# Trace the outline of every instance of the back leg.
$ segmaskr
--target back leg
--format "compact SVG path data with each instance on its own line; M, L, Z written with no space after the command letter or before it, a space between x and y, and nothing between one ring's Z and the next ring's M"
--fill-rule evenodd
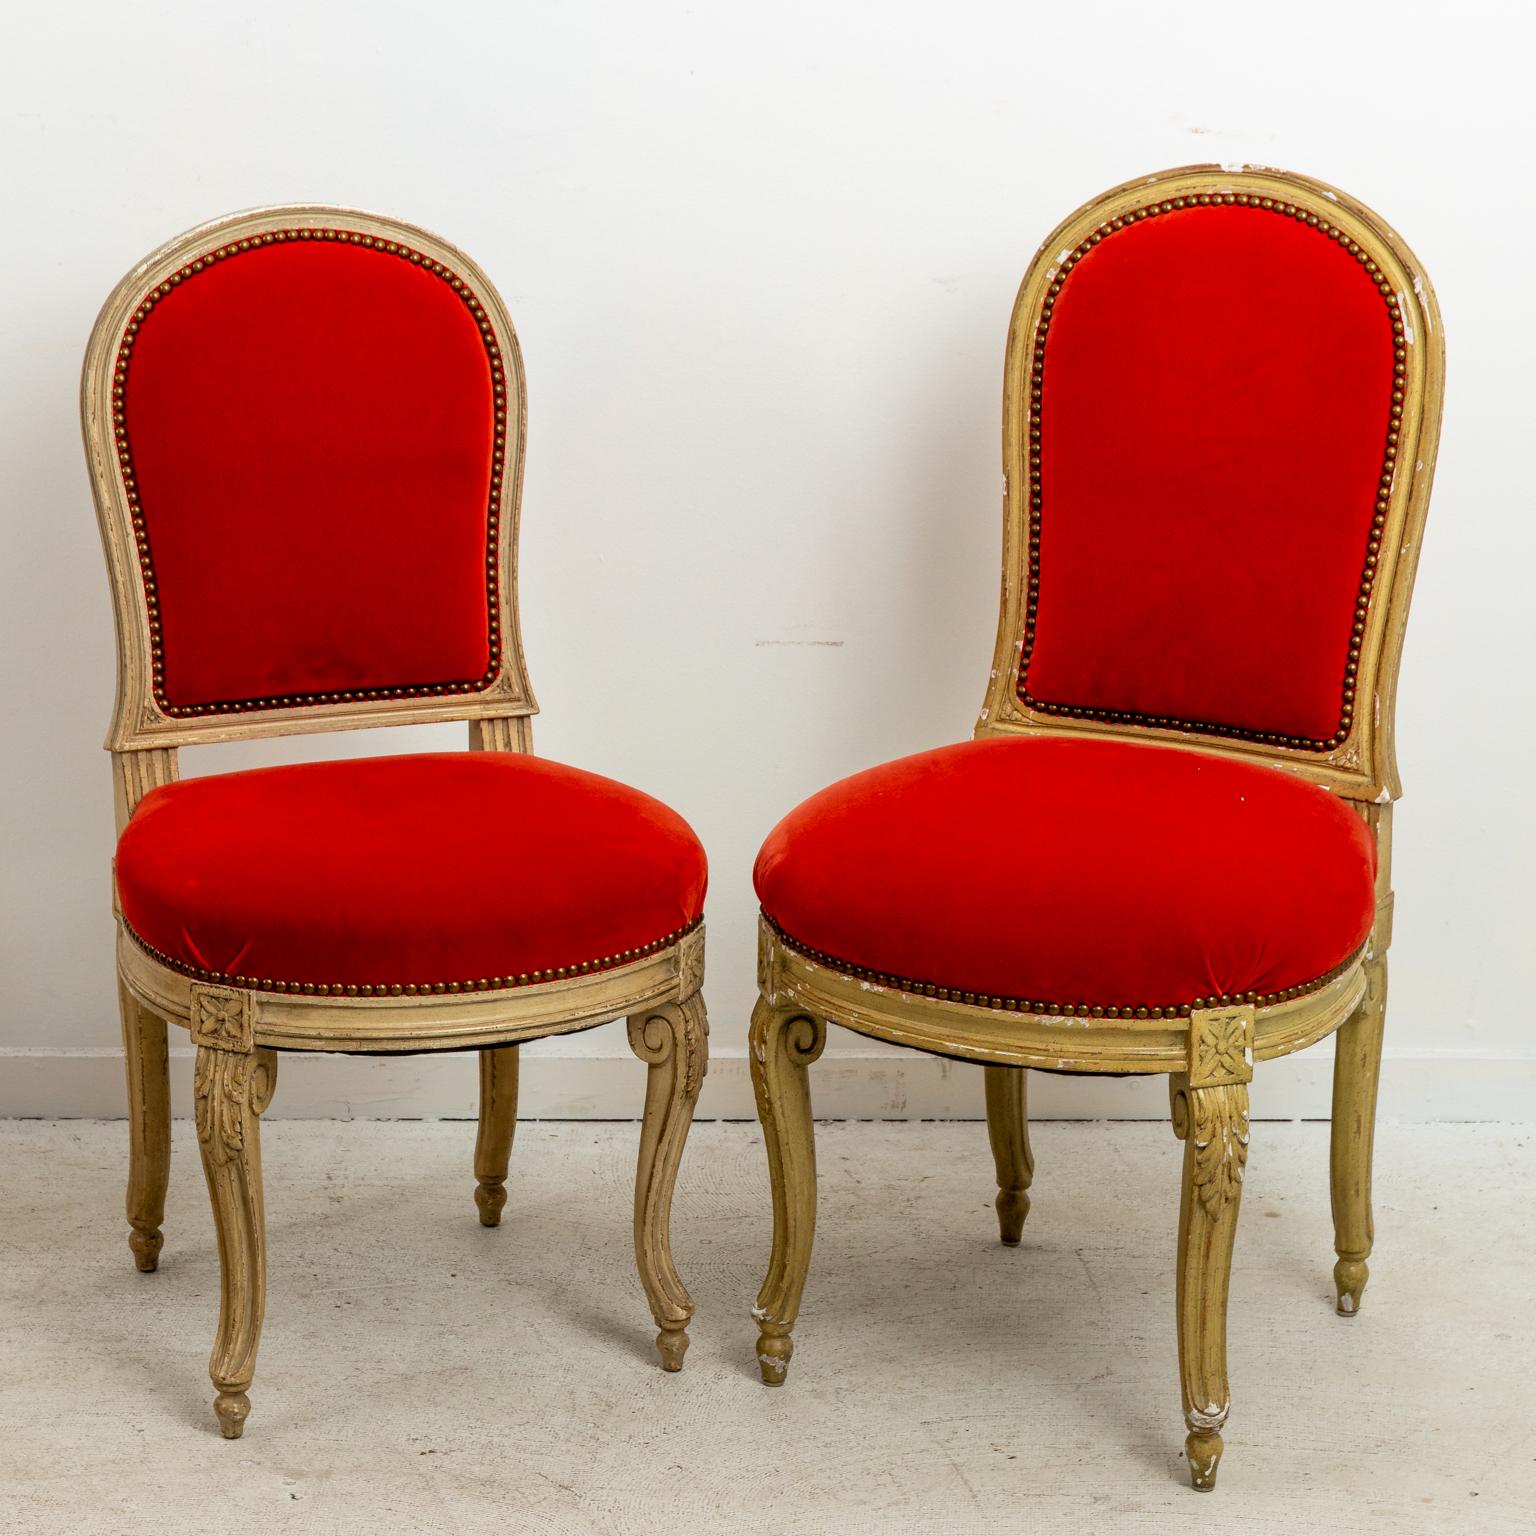
M995 1202L1002 1242L1012 1247L1019 1244L1030 1205L1028 1190L1032 1182L1034 1166L1028 1135L1027 1100L1027 1068L986 1064L984 1068L988 1131L996 1168L996 1176L999 1192Z
M119 995L126 1068L130 1140L126 1212L130 1226L129 1243L137 1268L143 1272L155 1272L163 1243L162 1227L170 1165L170 1101L166 1020L154 1016L119 980Z

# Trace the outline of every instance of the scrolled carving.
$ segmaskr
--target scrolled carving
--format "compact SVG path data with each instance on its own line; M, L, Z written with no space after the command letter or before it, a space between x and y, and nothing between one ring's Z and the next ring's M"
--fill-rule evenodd
M681 1047L681 1090L685 1097L691 1097L698 1092L707 1069L708 1021L702 1007L691 1006L693 999L632 1016L627 1020L629 1042L636 1056L651 1066L664 1065Z
M1178 1087L1172 1095L1172 1117L1176 1135L1192 1147L1191 1180L1200 1203L1211 1217L1219 1216L1226 1205L1239 1197L1247 1159L1250 1133L1248 1092L1245 1084L1231 1084L1205 1088Z
M678 995L681 1001L690 998L701 990L705 974L705 947L704 930L700 926L679 941Z
M260 1115L268 1106L275 1088L276 1058L272 1051L241 1053L198 1046L194 1070L195 1119L198 1138L208 1156L221 1166L241 1157L246 1145L248 1116Z
M224 1165L238 1157L245 1145L245 1119L250 1096L250 1078L251 1056L199 1046L194 1071L194 1091L197 1135L206 1152L217 1164Z

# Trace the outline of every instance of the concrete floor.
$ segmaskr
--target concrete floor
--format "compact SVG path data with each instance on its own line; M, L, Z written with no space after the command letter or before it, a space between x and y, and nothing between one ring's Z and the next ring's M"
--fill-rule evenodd
M81 1536L138 1531L264 1533L956 1533L1020 1531L1528 1532L1536 1527L1536 1241L1532 1220L1536 1127L1384 1127L1378 1140L1377 1260L1363 1315L1346 1322L1331 1311L1326 1127L1256 1125L1232 1300L1233 1411L1218 1490L1204 1497L1186 1487L1176 1383L1171 1268L1179 1145L1158 1125L1048 1124L1035 1128L1036 1201L1019 1251L996 1243L986 1133L980 1124L840 1124L821 1127L822 1229L787 1386L758 1386L747 1314L768 1248L766 1168L754 1126L702 1124L693 1131L674 1222L676 1257L700 1307L685 1372L663 1375L629 1255L628 1197L636 1132L632 1125L526 1123L519 1128L506 1226L479 1229L471 1201L469 1124L272 1122L265 1133L272 1294L246 1438L218 1439L205 1371L218 1290L211 1230L191 1129L178 1122L166 1248L157 1276L133 1271L119 1214L126 1128L119 1123L0 1123L0 1531Z

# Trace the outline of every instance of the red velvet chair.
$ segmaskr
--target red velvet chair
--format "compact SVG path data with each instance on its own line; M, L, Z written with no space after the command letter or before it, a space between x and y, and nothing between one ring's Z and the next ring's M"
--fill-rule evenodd
M1008 340L1004 404L1005 534L1001 629L976 741L892 762L838 783L796 808L769 836L755 867L763 921L751 1057L774 1189L774 1252L756 1311L763 1380L783 1382L814 1232L815 1176L807 1076L831 1022L877 1038L983 1064L1003 1242L1019 1242L1032 1177L1023 1070L1169 1074L1174 1128L1185 1142L1177 1272L1177 1318L1189 1465L1195 1488L1213 1486L1229 1404L1224 1343L1228 1275L1248 1144L1251 1065L1337 1034L1331 1167L1339 1313L1357 1312L1371 1252L1370 1165L1392 911L1390 816L1399 791L1392 728L1398 662L1438 436L1444 353L1432 290L1408 249L1377 216L1342 193L1298 175L1195 166L1127 183L1074 212L1040 248L1021 287Z
M120 837L115 864L117 955L131 1110L129 1242L140 1270L157 1268L169 1159L167 1020L189 1029L195 1046L196 1127L217 1225L223 1291L211 1372L223 1435L242 1433L264 1308L265 1266L258 1119L273 1091L278 1051L479 1051L481 1110L474 1165L481 1222L499 1223L516 1113L518 1044L628 1016L630 1044L649 1065L635 1204L635 1249L666 1369L681 1367L692 1303L669 1257L668 1220L673 1183L705 1067L707 1028L702 996L705 855L686 823L654 799L612 781L531 756L532 699L517 631L515 553L525 414L522 367L513 328L492 285L465 255L414 226L342 208L290 206L231 216L181 235L134 268L105 303L90 342L83 377L83 429L115 601L120 665L111 736ZM436 721L468 721L471 752L325 762L178 781L178 747L250 737Z

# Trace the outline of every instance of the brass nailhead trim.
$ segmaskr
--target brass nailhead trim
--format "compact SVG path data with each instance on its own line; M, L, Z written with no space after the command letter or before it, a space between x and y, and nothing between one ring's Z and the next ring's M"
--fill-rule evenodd
M1188 1017L1192 1010L1247 1005L1266 1008L1320 990L1347 972L1365 951L1363 944L1335 967L1314 980L1276 992L1213 996L1165 1006L1092 1004L1084 1002L1061 1002L982 994L874 970L811 947L792 937L765 911L763 918L781 942L801 955L843 973L909 993L982 1008L1048 1017L1072 1016L1108 1019L1155 1019Z
M702 926L702 914L687 925L645 945L567 966L547 968L511 975L462 980L425 982L329 983L300 982L215 972L181 962L148 943L124 921L124 930L139 948L165 968L198 981L245 990L322 997L369 997L439 995L508 990L615 969L664 950Z
M499 612L498 534L505 459L507 409L504 363L489 316L470 286L447 266L398 242L342 229L303 227L270 231L221 246L184 265L141 298L125 327L114 366L113 419L117 457L135 538L151 639L152 688L156 704L168 717L184 718L348 702L438 696L478 692L494 684L503 660ZM495 401L493 451L487 519L486 585L488 604L489 665L481 677L415 685L263 697L187 705L173 705L166 696L160 605L147 529L127 434L125 406L132 347L145 321L159 303L184 282L226 260L253 249L296 241L347 243L404 260L439 278L458 295L475 321L490 364Z
M1035 333L1031 363L1029 455L1029 571L1025 618L1016 689L1020 701L1031 710L1044 714L1199 733L1315 752L1329 752L1344 744L1353 726L1356 676L1393 484L1405 393L1407 355L1404 322L1396 294L1370 253L1324 217L1294 202L1231 192L1187 195L1140 208L1105 222L1068 254L1045 294ZM1382 296L1390 316L1394 341L1394 369L1392 403L1372 525L1367 542L1341 692L1339 727L1329 739L1294 736L1206 722L1050 702L1029 694L1027 673L1034 642L1039 600L1042 496L1042 413L1046 342L1054 308L1069 275L1079 261L1111 234L1140 222L1183 209L1219 205L1250 207L1296 220L1332 240L1354 258Z

